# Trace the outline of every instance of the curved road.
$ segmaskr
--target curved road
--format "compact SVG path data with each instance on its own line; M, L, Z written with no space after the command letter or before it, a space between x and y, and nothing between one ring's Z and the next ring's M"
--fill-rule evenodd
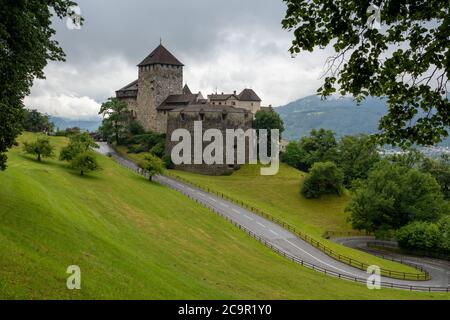
M251 232L270 246L281 252L304 262L337 274L341 274L345 277L361 280L360 282L365 282L369 275L363 271L340 262L330 257L280 226L252 212L226 200L173 179L165 176L156 176L154 180L168 187L178 191L186 195L230 220L235 224L240 226ZM404 286L406 290L412 286L414 290L424 290L428 291L430 287L434 287L430 290L440 290L444 291L450 288L448 278L448 270L434 270L423 264L424 269L428 271L433 276L431 280L425 281L421 281L399 280L382 277L383 286L387 287L396 286ZM106 155L110 155L113 159L122 165L132 170L145 176L135 164L119 155L105 143L99 143L100 147L99 152Z

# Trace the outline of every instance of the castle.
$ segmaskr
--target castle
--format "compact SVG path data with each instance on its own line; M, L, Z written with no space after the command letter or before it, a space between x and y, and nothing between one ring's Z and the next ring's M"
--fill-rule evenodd
M180 127L192 131L194 121L203 121L203 129L218 129L224 131L228 129L242 129L246 130L252 127L252 123L255 113L262 109L261 100L252 89L245 89L237 95L236 91L230 94L211 94L205 99L201 93L192 93L187 85L183 86L183 64L161 44L138 65L138 79L116 92L116 97L127 103L132 118L142 125L145 130L167 135L167 150L169 154L173 145L170 139L172 132ZM218 166L193 165L177 168L190 171L211 174L224 174L235 168L226 165Z

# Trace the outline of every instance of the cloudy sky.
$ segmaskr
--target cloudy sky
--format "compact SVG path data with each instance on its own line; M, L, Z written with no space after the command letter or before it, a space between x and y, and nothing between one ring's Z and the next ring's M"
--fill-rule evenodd
M205 95L217 90L221 92L239 91L246 87L253 88L262 98L265 105L279 106L299 98L315 93L320 84L326 58L332 53L328 50L301 54L294 59L288 51L293 36L280 26L286 9L282 0L119 0L77 0L85 23L81 30L69 30L66 21L55 20L56 38L67 54L67 62L52 62L45 69L47 80L36 80L31 95L24 100L27 107L38 109L49 114L77 119L88 119L97 116L100 104L122 87L137 78L137 65L158 45L161 37L164 45L185 65L184 80L193 91L200 91Z

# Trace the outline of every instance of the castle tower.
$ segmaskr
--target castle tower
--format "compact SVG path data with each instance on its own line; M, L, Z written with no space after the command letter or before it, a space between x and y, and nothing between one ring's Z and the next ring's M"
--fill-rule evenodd
M165 99L170 95L182 93L183 83L183 64L164 47L160 44L155 50L138 65L139 70L136 114L136 118L141 125L147 130L159 133L166 133L167 115L166 111L158 111L158 108Z

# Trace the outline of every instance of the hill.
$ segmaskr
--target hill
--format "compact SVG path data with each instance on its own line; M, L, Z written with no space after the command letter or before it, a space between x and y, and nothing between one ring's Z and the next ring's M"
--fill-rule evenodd
M96 120L76 120L67 118L51 116L49 120L55 124L55 128L59 128L59 130L64 130L68 128L78 127L79 128L83 130L86 130L90 132L93 132L97 130L101 124L101 119Z
M354 250L337 244L322 237L326 231L347 232L355 232L347 220L349 214L345 212L345 208L350 198L347 192L341 196L324 196L319 199L305 199L300 192L306 174L282 163L279 172L276 176L262 176L258 166L246 165L232 175L214 177L173 170L174 174L207 189L216 191L240 202L246 203L250 207L257 208L272 216L297 228L333 250L352 259L392 270L414 273L418 271L410 267L378 258L358 250Z
M68 169L66 165L56 160L50 160L40 163L22 154L19 146L9 152L9 169L0 175L0 299L302 299L447 299L448 294L418 293L387 289L371 291L364 286L328 277L297 265L276 254L223 219L180 194L165 187L150 182L121 167L107 157L99 156L103 171L83 177ZM69 265L80 265L82 277L81 290L71 291L66 288L66 270ZM67 139L54 137L50 141L59 148L67 143ZM24 134L18 142L36 139L36 135Z
M350 97L341 97L337 98L333 97L323 100L318 95L313 95L295 101L275 109L279 113L285 124L286 130L283 135L286 140L296 140L303 136L307 136L312 129L323 128L334 131L338 137L363 133L370 134L379 132L378 125L380 118L385 115L387 111L386 100L370 97L359 105ZM450 146L450 139L447 139L441 146Z

